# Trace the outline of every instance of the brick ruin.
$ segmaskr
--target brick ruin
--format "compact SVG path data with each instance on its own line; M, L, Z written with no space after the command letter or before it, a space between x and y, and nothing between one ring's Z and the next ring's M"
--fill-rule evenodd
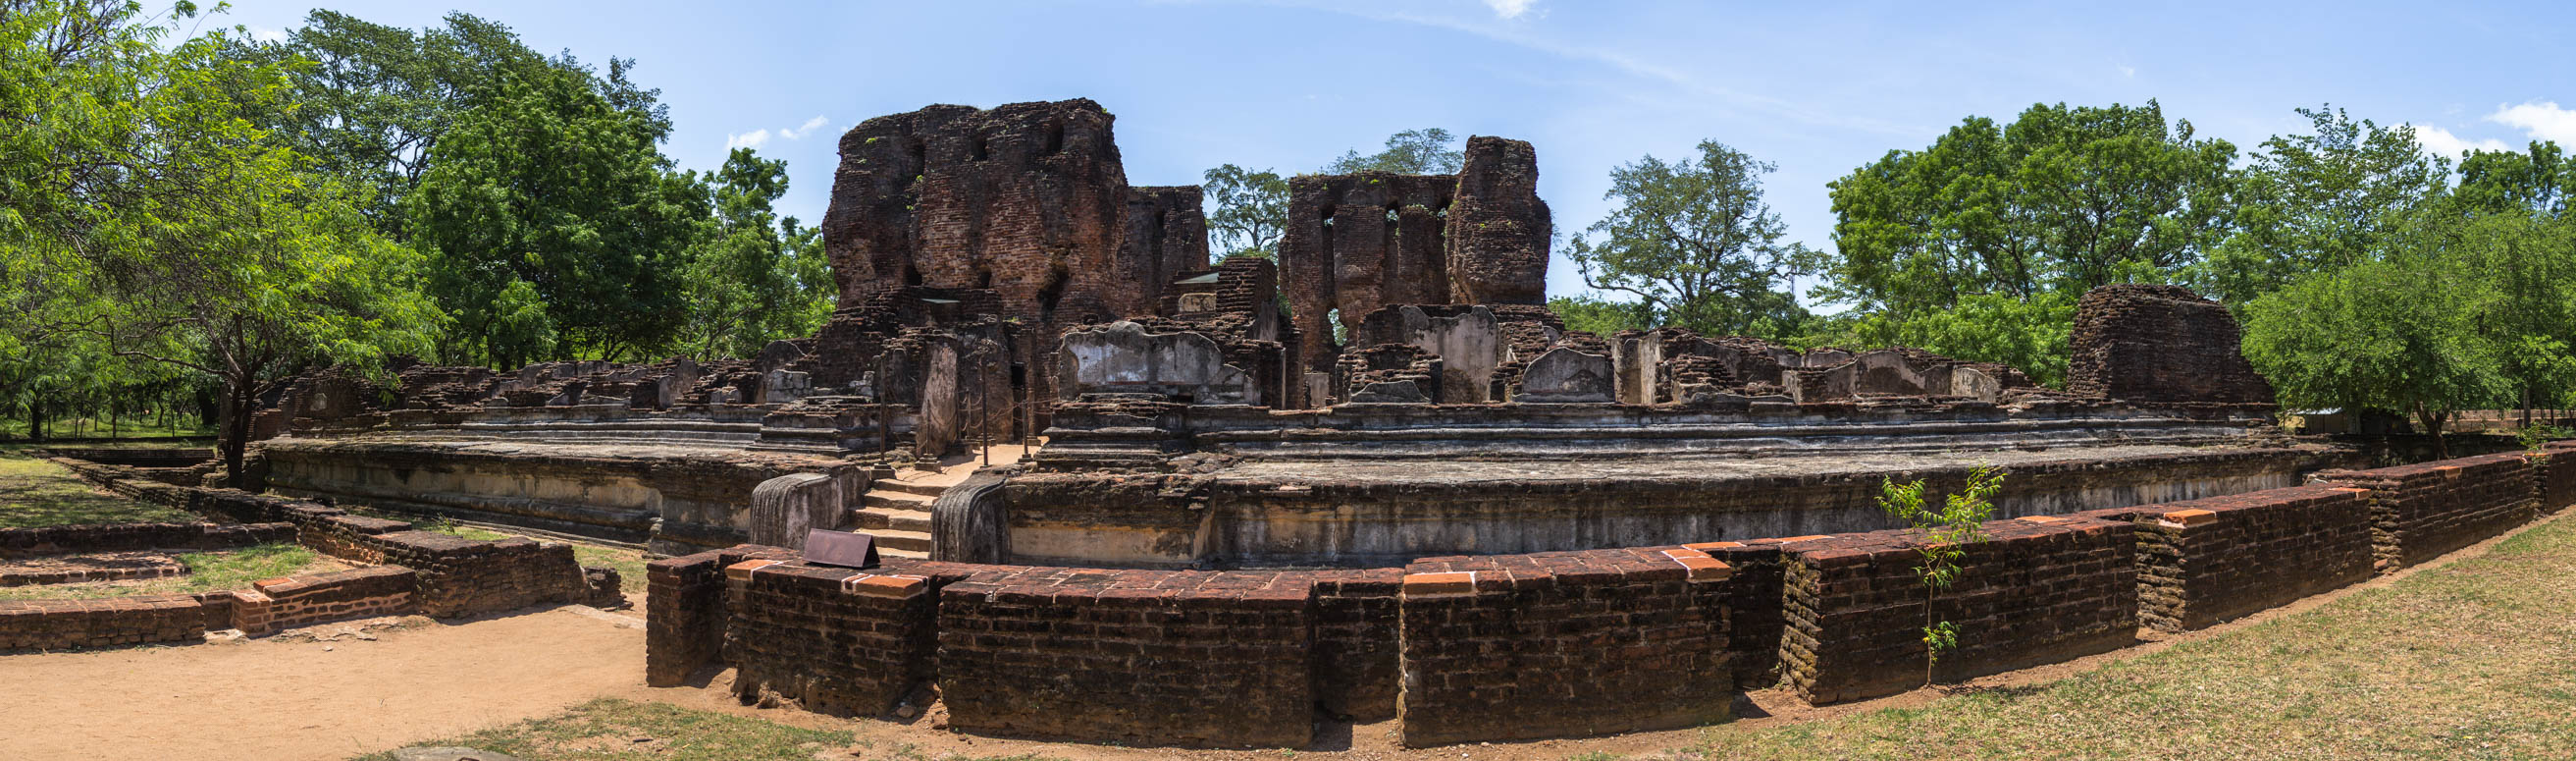
M2066 390L2043 388L2018 369L1904 347L1807 349L1669 327L1599 336L1569 329L1544 306L1551 223L1529 143L1473 136L1458 175L1353 174L1294 177L1280 258L1209 262L1197 188L1128 186L1106 110L1079 100L977 109L946 105L867 121L844 136L825 233L841 305L815 336L777 342L753 358L540 364L517 371L403 366L388 387L325 372L287 387L262 419L261 476L276 493L540 527L653 548L649 681L674 685L708 664L733 666L742 697L865 715L935 684L955 729L1142 744L1302 746L1318 715L1394 721L1409 746L1593 734L1722 722L1738 692L1784 681L1815 704L1886 695L1921 683L1921 604L1905 575L1919 541L1875 506L1881 483L1922 479L1939 499L1981 465L2008 470L1996 515L1942 612L1973 633L1940 674L1960 678L2118 648L2144 629L2192 629L2408 566L2576 500L2576 467L2552 466L2565 450L2369 470L2364 452L2282 433L2225 308L2171 286L2107 285L2079 302ZM1043 433L1047 441L1025 462L927 493L889 478L903 462ZM883 565L859 570L804 562L806 528L865 530L888 549Z

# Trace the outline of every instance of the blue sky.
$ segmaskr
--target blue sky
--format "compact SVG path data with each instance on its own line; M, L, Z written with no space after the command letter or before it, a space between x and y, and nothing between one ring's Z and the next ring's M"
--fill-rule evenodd
M2033 103L2163 103L2167 113L2247 150L2269 135L2305 127L2292 108L2329 102L2381 123L2412 122L2435 149L2518 146L2537 136L2576 146L2576 92L2568 92L2570 6L2335 3L2080 4L1577 2L1566 0L1430 0L1230 2L541 2L345 0L324 6L379 23L427 27L452 8L506 23L538 51L566 50L595 64L611 56L638 58L637 80L661 90L677 127L665 151L687 169L719 166L729 144L754 143L764 155L788 160L792 186L781 211L817 223L827 202L837 136L864 119L944 102L977 106L1089 96L1114 112L1124 165L1133 184L1196 184L1203 169L1223 163L1310 172L1348 149L1374 150L1389 133L1422 126L1527 139L1539 148L1542 195L1570 235L1602 216L1608 169L1648 154L1681 159L1702 139L1717 139L1779 166L1765 186L1794 239L1827 248L1833 219L1825 184L1892 149L1919 149L1970 114L2007 119ZM269 36L298 25L314 1L239 0L217 21ZM1553 294L1580 292L1580 278L1560 254L1549 275Z

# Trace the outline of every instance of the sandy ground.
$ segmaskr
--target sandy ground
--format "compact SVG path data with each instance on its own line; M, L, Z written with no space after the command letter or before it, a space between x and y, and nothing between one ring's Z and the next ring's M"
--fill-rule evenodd
M337 759L551 713L604 694L626 691L641 683L644 633L637 616L568 607L442 625L415 619L413 628L368 628L348 623L320 626L232 644L129 648L77 653L0 655L0 759L40 761L83 759Z

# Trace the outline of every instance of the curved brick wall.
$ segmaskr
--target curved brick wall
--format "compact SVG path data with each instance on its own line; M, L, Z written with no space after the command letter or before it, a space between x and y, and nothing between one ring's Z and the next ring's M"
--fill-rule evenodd
M1313 738L1316 710L1365 722L1393 716L1408 746L1674 728L1726 720L1733 695L1783 677L1814 704L1892 695L1921 685L1923 594L1913 575L1915 532L1888 531L1643 548L1421 559L1401 567L1304 571L1123 570L949 563L895 559L867 571L802 564L790 550L745 546L652 562L648 680L675 685L713 660L738 666L737 687L748 701L776 697L826 711L887 711L923 682L936 683L958 730L1134 744L1303 746ZM2138 628L2195 629L2366 579L2468 544L2576 500L2576 467L2550 467L2568 448L2320 475L2320 483L2184 502L1995 521L1967 551L1962 578L1934 604L1937 615L1962 625L1962 647L1940 659L1944 680L2009 670L2110 650L2134 642Z

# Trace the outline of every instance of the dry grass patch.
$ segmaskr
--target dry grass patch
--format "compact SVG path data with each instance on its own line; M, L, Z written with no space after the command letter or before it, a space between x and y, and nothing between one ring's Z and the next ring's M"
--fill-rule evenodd
M2490 552L2345 597L2318 608L2110 665L2057 682L2023 688L1943 697L1919 708L1882 710L1774 729L1714 728L1700 745L1667 755L1684 759L2156 758L2161 759L2576 759L2576 582L2576 517L2563 516L2498 544Z

